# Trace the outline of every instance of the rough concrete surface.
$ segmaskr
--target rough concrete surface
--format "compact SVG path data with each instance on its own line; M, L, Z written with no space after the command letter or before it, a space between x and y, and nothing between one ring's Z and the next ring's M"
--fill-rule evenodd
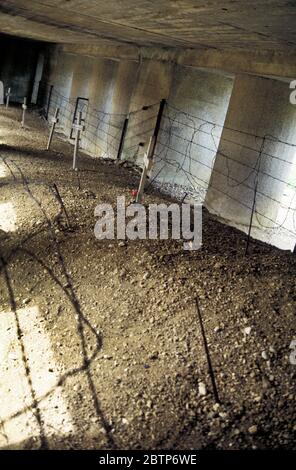
M155 2L140 0L112 1L48 0L43 1L9 0L2 0L0 7L0 31L7 34L48 42L68 45L73 52L84 54L96 54L102 57L125 58L136 60L140 57L177 62L181 65L221 69L242 73L246 72L291 77L295 75L296 64L295 47L296 42L295 19L295 3L290 1L270 0L251 1L231 0L205 2L201 0L181 0L175 1L163 0Z

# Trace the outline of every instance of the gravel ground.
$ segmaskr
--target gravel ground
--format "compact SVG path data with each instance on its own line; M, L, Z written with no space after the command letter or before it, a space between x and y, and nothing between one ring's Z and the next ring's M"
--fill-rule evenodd
M296 255L259 243L252 242L249 256L245 256L246 236L214 219L206 210L203 215L203 244L201 250L187 252L179 241L98 241L94 236L94 207L101 202L114 203L117 195L131 196L131 190L137 187L139 175L130 168L80 154L78 174L71 170L72 146L55 138L52 151L45 152L47 130L43 121L34 113L28 114L26 129L19 126L20 109L2 109L0 115L0 215L13 208L13 216L6 216L6 224L15 218L15 231L0 231L1 252L0 311L1 358L0 407L0 444L2 448L147 449L235 449L296 448L295 391L296 366L291 363L290 342L296 338L295 310L296 298L295 281ZM215 403L195 306L198 296L221 404ZM68 215L70 228L52 186L57 185ZM155 190L146 196L145 203L165 201Z

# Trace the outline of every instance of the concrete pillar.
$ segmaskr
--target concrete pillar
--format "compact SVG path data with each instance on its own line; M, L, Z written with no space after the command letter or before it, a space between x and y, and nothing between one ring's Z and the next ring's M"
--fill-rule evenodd
M126 158L130 158L142 166L144 153L146 152L149 140L153 132L161 99L168 97L171 85L173 72L173 64L157 61L145 60L138 66L137 81L131 101L130 108L130 120L123 154ZM141 111L142 107L148 107L150 108ZM144 144L138 148L139 143ZM135 158L135 153L138 156Z
M198 70L192 68L175 66L172 84L162 125L163 130L160 135L157 151L160 155L154 168L154 175L160 171L158 179L161 186L165 185L168 191L174 183L178 186L182 186L185 192L190 191L194 194L195 201L204 199L211 175L211 171L222 129L229 103L233 84L233 77L216 73ZM164 157L170 162L164 168ZM215 128L211 123L218 123L221 125ZM177 170L179 164L183 170ZM214 139L211 133L212 129L215 136ZM194 177L187 174L191 173Z
M290 90L289 83L254 76L240 75L236 77L224 126L206 198L205 204L208 209L229 223L247 232L251 214L251 210L254 199L254 187L258 179L258 191L255 208L253 236L286 249L294 246L296 235L293 219L293 213L288 206L296 207L295 189L291 190L290 182L296 174L295 170L296 160L296 148L278 141L296 143L296 107L290 104L289 99ZM277 224L281 224L286 230L281 229ZM295 235L293 240L293 231Z
M95 59L94 65L89 84L89 102L90 108L86 126L86 130L84 134L84 140L86 143L86 149L97 157L116 157L115 145L112 132L110 132L110 124L111 120L110 113L112 113L112 100L118 65L117 61L102 59Z
M64 53L58 48L56 48L52 62L52 69L49 76L48 81L49 84L54 86L52 94L51 103L49 114L53 115L58 106L60 108L59 119L59 126L62 127L67 136L70 134L72 123L73 107L69 102L71 95L73 76L74 72L75 56L73 55Z
M92 74L94 65L94 59L89 57L73 56L73 77L71 91L70 95L71 99L75 100L78 96L82 97L89 98L89 90L90 78Z
M117 114L127 114L129 110L130 104L131 99L136 82L138 65L136 62L128 61L120 61L117 70L112 98L112 106L111 104L112 113Z
M130 61L120 61L116 70L116 74L114 82L111 104L109 109L112 114L109 129L109 133L114 137L111 141L112 145L109 146L109 154L112 150L112 157L116 158L119 147L124 122L129 110L130 102L136 81L137 75L137 63Z
M72 86L73 74L74 72L75 56L68 54L62 52L58 50L57 53L56 62L53 70L50 76L50 83L54 85L57 92L66 98L70 98Z

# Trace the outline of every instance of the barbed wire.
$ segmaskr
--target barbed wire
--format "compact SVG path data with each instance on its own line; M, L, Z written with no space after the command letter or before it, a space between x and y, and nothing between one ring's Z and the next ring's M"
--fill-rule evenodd
M254 210L257 223L259 227L270 232L270 238L277 231L283 231L290 237L296 240L296 189L291 185L291 181L272 173L272 165L276 162L276 170L282 174L290 174L292 169L296 173L296 161L290 161L275 152L283 145L288 149L293 149L292 156L296 145L270 135L261 136L229 128L178 109L166 104L155 156L155 165L148 186L154 185L165 193L169 193L183 197L186 193L199 202L204 202L208 190L214 190L251 212L253 207L245 201L251 200L257 185L257 199ZM225 129L252 137L255 145L246 145L229 138ZM280 212L279 216L273 217L266 211L270 202L277 205L276 213ZM284 203L283 198L278 199L278 194L288 193L288 201ZM251 151L253 165L243 156L246 151L249 159ZM205 204L217 213L217 209L210 205L207 197ZM240 180L237 176L243 170L246 174ZM271 143L274 147L272 154L267 147ZM235 153L243 158L235 159ZM236 147L227 150L230 144ZM260 209L261 203L266 209ZM223 131L219 135L219 127ZM247 191L250 197L245 197Z
M296 209L296 189L285 176L294 172L296 177L295 144L269 134L263 135L229 127L225 124L206 119L178 108L170 103L166 103L155 153L155 164L148 187L155 185L161 190L167 193L187 193L200 202L204 202L208 190L214 190L251 212L253 206L245 202L252 199L256 186L255 217L258 227L270 231L271 235L276 231L283 230L295 239L296 231L295 213ZM60 107L59 128L66 135L72 136L71 130L79 111L81 111L85 127L80 144L82 149L104 158L116 158L120 143L124 119L129 118L128 128L122 150L122 158L138 166L142 164L142 158L155 125L159 102L136 109L127 114L108 112L91 106L87 98L70 98L64 95L58 87L47 82L40 82L39 93L42 97L42 106L50 118L54 113L56 108ZM276 211L280 216L271 217L267 211L270 203L276 205ZM207 197L206 204L210 205ZM279 198L278 193L284 196Z

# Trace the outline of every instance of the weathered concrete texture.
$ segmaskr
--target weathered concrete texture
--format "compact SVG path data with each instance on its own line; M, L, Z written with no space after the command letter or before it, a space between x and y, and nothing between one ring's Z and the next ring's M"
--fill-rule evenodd
M294 216L296 193L292 186L293 172L296 180L296 148L292 145L283 144L279 140L296 145L296 107L290 104L289 99L290 90L288 84L277 81L259 77L243 76L237 76L235 82L217 155L206 200L206 205L209 209L233 225L247 232L254 200L254 189L258 180L257 192L253 222L253 234L265 241L270 241L284 248L293 248L296 240L288 230L295 231L294 222Z
M90 107L86 121L87 130L84 137L88 140L86 148L99 156L113 156L116 151L116 144L113 130L115 128L110 129L110 113L112 113L112 99L118 66L118 62L107 60L101 60L99 59L95 61L92 75L89 77L90 83L89 103ZM110 155L107 154L109 150Z
M55 50L53 48L53 55L54 53L52 69L49 77L49 82L55 85L57 90L64 98L69 99L71 96L72 82L76 63L75 60L75 56L71 56L70 54L63 54L59 49Z
M15 38L8 37L0 35L1 47L0 75L0 79L4 83L5 93L10 86L11 90L10 102L22 102L25 96L30 103L33 87L38 55L41 49L40 44L33 41L26 41Z
M94 69L94 61L92 58L86 57L70 56L69 59L73 64L73 76L70 97L74 99L79 96L89 98L90 91L89 86L90 88L90 82L88 78L92 76Z
M137 76L137 64L133 62L110 60L64 53L60 48L55 48L53 54L55 58L51 72L48 78L49 82L55 86L50 111L53 115L56 106L60 106L61 110L60 119L60 125L66 135L70 135L77 97L86 98L86 100L81 99L78 103L78 111L82 110L82 117L85 121L86 129L82 134L81 147L93 155L103 157L116 157L118 150L123 123L129 109L132 94Z
M199 68L203 68L207 70L227 72L231 74L240 73L246 73L265 76L269 76L272 78L278 78L293 79L296 75L296 56L295 49L282 51L256 49L248 50L240 48L223 50L223 49L204 48L200 49L180 49L148 47L142 46L141 47L120 45L106 44L103 41L100 46L84 44L63 44L63 50L68 53L72 53L94 57L109 58L120 60L129 60L138 61L139 56L147 60L172 62L182 66Z
M200 200L203 200L211 174L213 164L227 110L233 83L233 78L185 67L175 66L172 84L168 98L168 105L165 110L162 130L157 148L157 163L153 174L160 171L158 180L166 184L178 184L184 186ZM214 127L213 122L221 125Z
M161 100L167 98L169 94L173 75L173 65L165 62L145 60L138 64L135 87L131 100L129 109L130 113L129 125L124 148L124 158L132 157L136 162L142 164L143 156L146 150L149 140L153 133Z
M86 117L86 106L83 111L87 126L82 139L82 147L95 155L116 157L121 131L125 117L129 113L129 123L122 158L128 158L141 165L150 138L153 132L161 99L167 99L168 103L162 123L161 142L166 140L166 133L171 125L171 117L175 118L173 133L178 134L175 139L172 134L170 145L178 150L168 157L182 161L183 156L177 153L186 151L187 142L183 139L192 139L192 114L196 116L193 125L207 132L194 133L194 142L202 145L190 148L190 153L202 162L195 170L199 173L200 181L208 182L215 148L219 142L220 128L216 129L215 141L210 133L211 125L205 126L204 120L223 124L232 86L232 79L225 76L182 67L163 61L142 60L138 62L130 61L118 61L63 53L62 48L56 48L53 54L54 58L50 81L54 86L56 92L71 100L70 104L61 100L61 107L65 106L73 112L76 96L89 98L89 106ZM168 166L162 174L170 180L172 170ZM182 172L178 174L177 183L185 182ZM180 109L181 113L170 108L170 105ZM72 119L68 119L67 133ZM183 111L191 115L186 117Z
M247 1L243 0L218 0L207 2L200 0L182 0L175 2L164 0L153 2L142 0L127 0L123 2L96 0L85 2L78 0L43 0L42 2L22 0L2 0L0 7L0 31L13 35L67 45L70 51L84 55L95 55L105 58L138 60L139 54L146 59L170 61L183 65L227 70L237 74L243 72L273 76L290 77L296 76L296 66L295 5L292 1L266 0Z
M180 186L203 202L210 181L206 202L208 208L233 225L247 231L254 197L254 187L259 166L260 170L253 235L286 248L291 248L295 241L290 232L294 231L294 212L288 208L294 206L294 191L288 179L293 177L292 172L295 147L279 143L278 139L296 144L296 138L293 134L296 123L296 108L289 104L290 91L288 83L252 76L237 75L233 89L233 78L224 74L211 73L166 62L149 60L131 61L118 61L64 53L59 47L51 80L58 92L70 99L71 112L66 125L66 135L70 130L76 97L83 96L89 99L89 106L84 108L86 127L80 145L91 154L100 157L116 158L122 126L128 112L130 119L122 156L142 166L144 153L155 125L160 99L165 98L167 102L156 152L156 161L152 176L162 187L175 185ZM284 235L280 235L279 225L285 226ZM264 136L273 136L262 141ZM271 231L264 228L277 228Z
M295 45L295 10L293 2L281 2L277 0L259 0L246 2L245 0L215 0L208 2L201 0L181 0L177 1L161 0L154 2L143 0L128 0L123 2L98 0L87 1L75 0L66 1L56 0L31 1L23 0L2 0L0 11L0 28L11 34L30 35L38 39L53 42L95 43L103 39L130 44L172 47L188 47L237 48L271 50L293 49Z
M69 54L65 54L61 48L57 48L54 70L51 75L51 83L55 83L55 90L67 96L72 101L66 105L72 114L69 119L68 112L62 112L61 120L67 135L69 135L77 95L89 99L88 108L85 101L80 101L80 108L86 123L86 129L82 136L81 147L95 156L116 158L124 119L128 114L129 122L122 157L142 166L143 157L154 129L160 102L164 97L167 101L162 120L156 155L156 162L152 175L163 187L175 184L184 187L195 196L199 194L199 199L203 201L211 174L212 167L232 90L233 77L182 67L164 61L142 60L138 62L130 61L119 61ZM69 81L67 88L61 79L64 74Z

